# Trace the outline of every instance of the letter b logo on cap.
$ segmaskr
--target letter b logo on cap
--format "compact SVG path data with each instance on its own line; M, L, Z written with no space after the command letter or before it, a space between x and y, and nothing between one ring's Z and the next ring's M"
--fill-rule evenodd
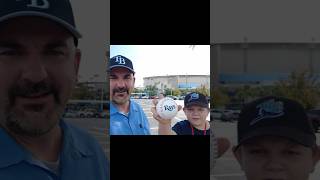
M48 0L31 0L30 4L27 4L28 7L31 7L43 9L48 9L50 5ZM15 0L18 1L22 1L20 0Z
M119 64L126 64L126 62L124 58L120 56L115 57L116 61L114 62L117 62Z

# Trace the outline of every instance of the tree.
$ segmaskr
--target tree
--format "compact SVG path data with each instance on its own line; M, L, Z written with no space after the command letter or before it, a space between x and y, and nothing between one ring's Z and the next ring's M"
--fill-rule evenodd
M283 96L297 101L303 105L306 109L311 109L315 107L318 103L320 99L319 98L319 84L317 84L316 80L318 79L306 71L302 71L304 72L292 72L289 76L287 80L281 80L277 82L274 90L276 95L281 96Z
M215 108L219 107L223 107L230 102L230 99L226 92L225 93L222 89L216 88L214 88L212 93L213 99L213 105Z
M74 90L73 91L71 99L95 99L95 92L92 92L90 88L91 87L89 87L84 83L78 83Z
M205 87L207 86L202 85L194 90L196 91L194 92L197 92L205 95L206 96L210 96L210 92L208 88Z
M181 91L178 89L176 88L172 90L173 97L174 96L180 96L181 95Z
M147 92L148 92L149 96L153 96L157 95L158 91L158 87L157 89L156 85L148 85L146 86L144 91Z
M134 88L133 93L142 93L143 91L143 90L136 88Z

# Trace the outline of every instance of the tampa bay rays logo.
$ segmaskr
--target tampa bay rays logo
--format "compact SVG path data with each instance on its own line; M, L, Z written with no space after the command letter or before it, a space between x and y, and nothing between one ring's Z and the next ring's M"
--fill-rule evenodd
M190 101L199 99L199 94L195 93L193 93L190 95L190 99L189 97L188 102L190 102Z
M271 99L258 105L255 107L259 109L258 112L258 116L250 122L250 125L253 125L261 120L265 119L278 117L283 115L284 114L283 107L283 102L279 101L277 102L273 99Z
M119 64L126 64L125 58L121 56L116 56L115 58L115 62Z
M50 4L48 0L30 0L30 4L27 4L28 7L31 7L43 9L48 9L50 6ZM15 0L18 1L22 1L20 0Z

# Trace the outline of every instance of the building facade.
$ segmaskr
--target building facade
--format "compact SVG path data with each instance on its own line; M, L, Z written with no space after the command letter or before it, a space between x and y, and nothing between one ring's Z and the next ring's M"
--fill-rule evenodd
M157 76L145 77L143 78L144 82L144 87L148 86L152 86L155 85L158 89L162 89L162 90L167 88L174 89L195 89L205 85L206 89L210 87L210 75L169 75L165 76Z
M224 43L218 44L211 46L211 70L213 74L213 86L230 85L241 85L245 84L254 85L268 85L280 80L285 80L293 72L308 72L316 78L320 75L320 43L315 43L311 42L309 43Z

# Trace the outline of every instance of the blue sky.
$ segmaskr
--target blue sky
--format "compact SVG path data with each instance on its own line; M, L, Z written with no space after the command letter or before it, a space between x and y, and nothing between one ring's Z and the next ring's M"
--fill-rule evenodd
M135 72L136 72L136 87L143 87L143 77L155 76L174 75L210 75L210 45L196 45L193 49L188 45L111 45L110 50L110 56L112 57L116 55L123 55L132 60Z

